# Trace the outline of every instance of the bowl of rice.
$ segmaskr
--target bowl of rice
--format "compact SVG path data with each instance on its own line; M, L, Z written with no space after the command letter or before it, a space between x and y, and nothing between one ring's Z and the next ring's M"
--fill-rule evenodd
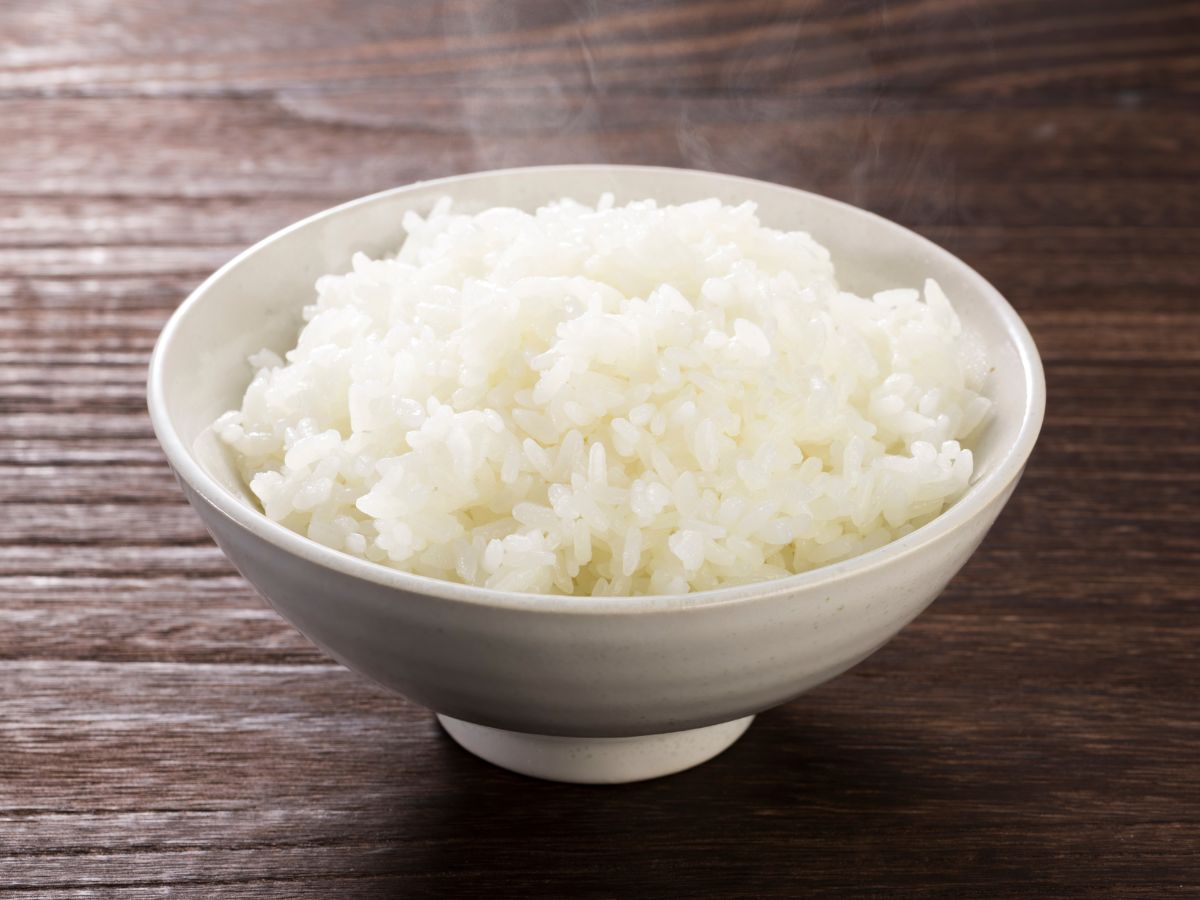
M847 204L776 184L693 170L583 164L486 172L419 183L352 201L290 226L244 252L207 279L167 322L152 357L147 397L155 431L186 496L224 552L275 609L337 661L435 711L449 735L474 754L516 772L566 782L617 783L665 775L704 762L736 741L757 713L789 700L865 659L922 611L966 562L1014 490L1040 429L1046 392L1037 349L1019 317L996 290L962 261L907 229Z

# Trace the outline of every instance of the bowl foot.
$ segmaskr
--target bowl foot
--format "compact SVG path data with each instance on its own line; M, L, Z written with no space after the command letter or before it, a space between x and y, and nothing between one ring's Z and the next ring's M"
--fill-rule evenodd
M438 719L449 735L461 746L475 755L500 767L529 776L555 781L590 784L612 784L634 782L676 773L708 761L732 745L748 728L754 716L695 729L670 733L618 738L576 738L513 732L470 723L439 714Z

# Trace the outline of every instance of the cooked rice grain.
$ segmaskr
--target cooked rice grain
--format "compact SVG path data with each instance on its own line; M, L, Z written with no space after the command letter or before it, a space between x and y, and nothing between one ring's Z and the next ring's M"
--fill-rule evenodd
M972 452L962 445L987 416L986 361L935 281L861 298L839 290L828 252L804 233L763 228L749 202L733 208L712 200L662 207L649 200L617 207L607 195L593 208L565 199L530 213L504 207L460 215L443 200L428 217L406 215L407 240L393 259L355 257L349 274L321 277L297 344L283 359L266 349L251 359L257 371L240 408L215 423L267 516L322 544L407 572L511 591L619 595L678 593L784 576L875 549L932 519L964 491L972 475Z

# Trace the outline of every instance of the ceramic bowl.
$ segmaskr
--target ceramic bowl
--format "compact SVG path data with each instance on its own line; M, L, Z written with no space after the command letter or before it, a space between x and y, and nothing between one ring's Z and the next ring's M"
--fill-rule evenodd
M326 652L353 670L434 710L449 733L471 752L515 771L551 779L594 783L631 781L675 772L706 760L736 740L757 712L779 705L855 665L883 645L933 600L974 551L1013 491L1037 437L1045 404L1043 374L1034 342L1013 309L989 283L957 258L909 230L858 208L788 187L726 175L660 168L582 165L486 172L419 183L355 200L290 226L242 253L210 277L179 307L162 332L151 361L148 396L154 428L186 496L225 553L277 611ZM995 370L987 389L995 404L993 417L976 449L976 477L963 498L932 522L890 545L842 563L778 580L687 595L589 598L506 593L401 573L327 548L278 525L260 512L207 427L221 413L236 406L252 374L246 357L264 346L281 352L292 346L318 275L347 270L352 253L387 254L401 244L404 211L426 211L444 194L465 205L533 207L563 195L591 201L607 190L620 202L649 197L672 203L716 196L728 204L754 200L766 225L808 231L831 251L843 285L861 294L936 277L967 324L984 338Z

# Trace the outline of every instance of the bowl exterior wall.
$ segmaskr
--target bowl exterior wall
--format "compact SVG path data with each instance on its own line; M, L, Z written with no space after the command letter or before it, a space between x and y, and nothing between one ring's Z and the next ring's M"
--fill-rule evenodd
M677 731L732 720L775 706L845 671L877 650L934 599L977 547L1007 498L1007 491L967 524L938 542L879 565L801 590L771 590L751 601L690 607L684 602L670 611L598 614L495 608L409 592L355 577L294 556L242 527L185 484L184 491L222 549L279 613L327 653L355 671L438 712L462 720L514 731L582 737L612 737Z
M617 737L678 731L737 719L780 703L850 668L878 648L931 602L974 550L1008 499L1040 425L1045 393L1041 366L1027 331L997 291L961 261L902 227L835 201L777 185L705 172L615 166L568 166L473 174L399 188L320 213L270 237L237 257L197 289L166 326L151 363L148 400L154 427L188 497L225 553L280 613L329 654L359 673L455 719L508 730L578 737ZM629 598L626 605L557 598L485 597L379 569L328 551L264 519L208 430L215 417L237 404L252 374L246 356L266 346L281 352L291 345L317 275L346 270L354 250L380 256L401 243L406 210L426 211L445 194L466 209L504 204L528 208L564 195L590 202L607 190L620 202L650 196L675 203L715 196L728 203L755 201L764 222L779 228L803 228L828 247L847 288L862 293L936 277L965 321L985 341L996 376L991 380L992 422L976 444L976 484L957 506L894 545L828 571L762 585L761 593L730 598Z

